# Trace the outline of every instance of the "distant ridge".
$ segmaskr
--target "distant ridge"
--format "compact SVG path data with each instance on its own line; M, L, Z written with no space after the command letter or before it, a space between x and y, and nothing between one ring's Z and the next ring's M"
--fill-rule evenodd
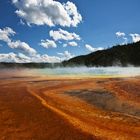
M94 52L87 55L83 55L75 57L67 61L65 61L63 62L63 66L89 66L87 67L97 66L95 67L102 66L106 67L109 66L127 66L131 65L136 66L140 66L140 41L136 43L133 43L125 45L118 45L111 48Z

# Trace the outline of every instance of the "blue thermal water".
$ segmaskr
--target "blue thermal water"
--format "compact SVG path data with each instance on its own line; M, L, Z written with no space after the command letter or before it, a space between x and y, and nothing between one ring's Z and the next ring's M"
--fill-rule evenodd
M140 74L140 67L97 67L99 68L95 67L88 68L86 67L76 67L72 68L68 67L70 68L51 68L39 69L38 72L43 75L60 76L139 76Z

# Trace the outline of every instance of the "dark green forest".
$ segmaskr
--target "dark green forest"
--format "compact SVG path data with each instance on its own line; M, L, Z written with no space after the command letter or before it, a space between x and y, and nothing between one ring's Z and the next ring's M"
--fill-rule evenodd
M63 62L63 66L81 66L81 65L90 67L95 66L105 66L103 67L112 66L127 66L131 65L136 66L140 66L140 42L136 42L138 43L133 43L125 45L120 45L114 46L111 48L110 48L103 50L94 52L87 55L78 56L67 61L65 61Z

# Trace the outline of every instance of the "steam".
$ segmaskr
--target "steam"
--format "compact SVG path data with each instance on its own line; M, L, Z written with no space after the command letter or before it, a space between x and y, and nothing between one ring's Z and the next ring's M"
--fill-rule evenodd
M135 67L129 66L131 67L69 67L47 68L40 69L24 68L13 68L15 69L9 68L11 69L3 68L5 69L1 68L0 71L0 78L4 77L13 76L33 76L37 77L44 76L54 76L54 78L57 77L62 76L67 77L76 77L74 78L85 77L89 78L96 77L116 77L131 77L140 76L140 67Z
M39 73L43 75L61 76L92 76L90 77L95 76L129 76L127 77L136 76L140 76L140 67L134 67L130 66L132 67L90 67L92 68L84 67L79 67L69 68L71 67L65 68L53 68L55 69L47 68L38 70Z

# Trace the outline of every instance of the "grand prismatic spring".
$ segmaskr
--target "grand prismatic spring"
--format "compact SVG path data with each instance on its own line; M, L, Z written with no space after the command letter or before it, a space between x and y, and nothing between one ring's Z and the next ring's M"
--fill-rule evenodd
M139 79L140 72L139 68L135 68L131 67L127 68L114 67L102 68L90 68L82 67L80 68L67 68L45 69L18 69L1 70L0 81L0 85L1 89L0 94L0 108L1 112L0 119L0 128L1 132L0 135L1 139L9 140L28 139L42 140L49 139L73 140L108 139L118 139L122 140L127 139L138 140L140 136L139 134L140 130L140 77Z

